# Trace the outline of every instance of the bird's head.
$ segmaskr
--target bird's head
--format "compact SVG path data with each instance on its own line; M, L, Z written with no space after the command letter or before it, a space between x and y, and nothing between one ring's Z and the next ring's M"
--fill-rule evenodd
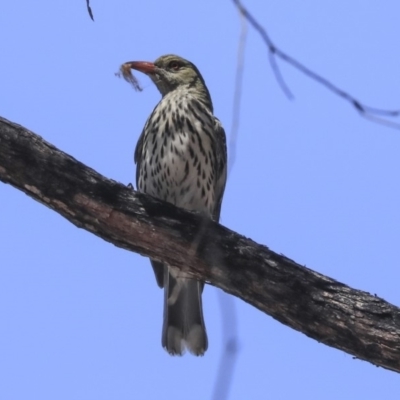
M188 88L198 92L200 96L204 97L204 101L212 108L211 99L203 78L196 66L191 62L176 55L165 55L158 58L155 62L135 61L129 63L130 67L148 75L157 87L163 96L179 88Z

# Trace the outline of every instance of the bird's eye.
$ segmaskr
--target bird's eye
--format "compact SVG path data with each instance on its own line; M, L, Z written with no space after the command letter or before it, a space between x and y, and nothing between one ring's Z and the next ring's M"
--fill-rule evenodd
M179 70L181 66L180 63L179 63L176 61L171 61L169 64L169 68L175 70L175 71Z

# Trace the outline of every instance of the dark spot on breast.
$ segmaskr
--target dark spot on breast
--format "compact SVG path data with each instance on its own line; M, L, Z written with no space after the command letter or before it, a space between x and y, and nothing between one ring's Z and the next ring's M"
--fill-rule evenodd
M193 159L195 155L195 154L192 147L190 145L189 147L189 153L191 158Z
M188 118L186 118L186 123L190 132L191 132L193 135L195 131L193 127L193 126Z

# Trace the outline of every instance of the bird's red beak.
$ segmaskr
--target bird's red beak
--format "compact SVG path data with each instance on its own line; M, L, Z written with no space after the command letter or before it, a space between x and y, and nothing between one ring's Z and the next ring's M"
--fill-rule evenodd
M151 74L155 72L155 67L154 63L150 62L140 61L134 61L125 63L126 64L131 68L139 71L146 74Z

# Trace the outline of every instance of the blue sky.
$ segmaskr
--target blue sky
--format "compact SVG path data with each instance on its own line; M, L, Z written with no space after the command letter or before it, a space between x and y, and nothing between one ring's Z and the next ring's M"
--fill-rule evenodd
M94 399L211 399L223 341L219 300L216 288L206 287L203 299L210 346L205 357L170 358L161 347L162 291L157 287L147 258L120 249L70 224L57 214L8 185L0 184L0 255L0 399ZM374 293L400 306L398 251L400 231L400 192L398 188L400 132L364 120L346 103L291 68L281 64L282 72L296 99L290 102L279 88L269 66L267 52L258 35L249 28L245 65L239 136L236 145L236 161L226 187L221 223L307 266L351 286ZM145 90L139 93L114 75L122 62L133 60L153 60L165 53L176 53L194 62L202 72L212 96L216 113L230 136L240 19L230 1L91 1L96 22L90 20L83 2L23 1L3 3L0 18L1 50L0 98L1 116L23 125L107 177L127 184L134 181L133 149L146 119L159 99L159 94L147 77L136 74ZM251 1L245 3L282 49L371 106L400 109L399 3L395 0L361 2L357 0L316 1ZM287 327L241 301L236 300L240 349L229 399L398 399L400 376L318 343Z

